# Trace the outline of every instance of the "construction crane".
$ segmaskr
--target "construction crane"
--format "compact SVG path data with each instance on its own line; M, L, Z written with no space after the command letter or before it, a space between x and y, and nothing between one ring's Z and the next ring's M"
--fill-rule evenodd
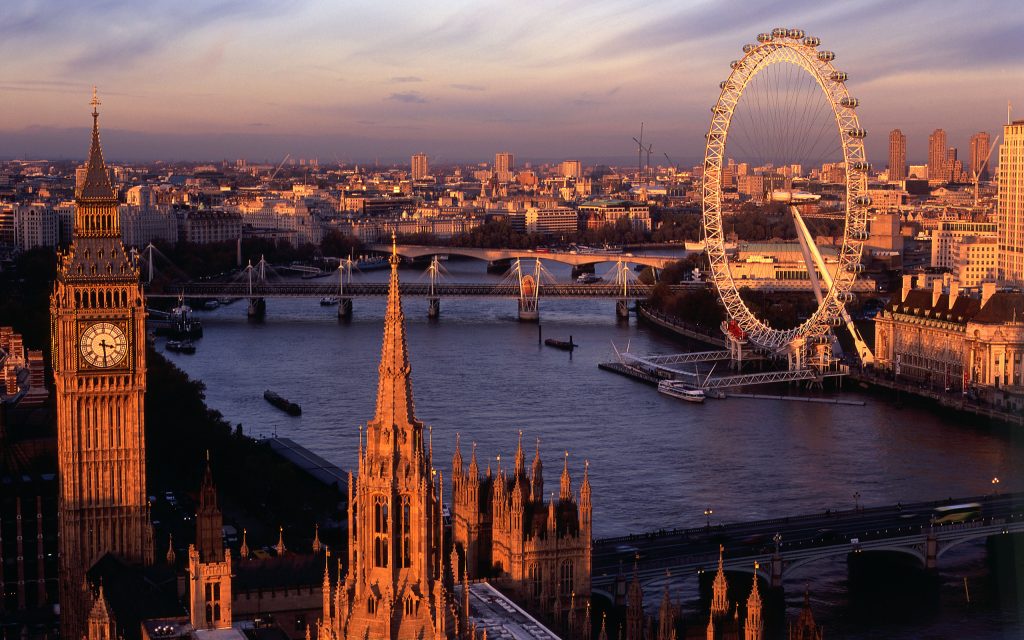
M973 171L973 185L974 189L973 193L974 197L974 207L977 208L979 200L979 184L980 176L984 171L993 152L996 147L1001 136L1001 134L995 137L995 139L991 145L987 155L985 159L977 169Z
M284 165L290 158L290 153L287 153L284 158L271 175L268 180L268 182L274 181L273 180Z
M675 164L672 160L667 153L663 153L664 156L669 163L669 164L677 174L679 170L678 165Z
M653 149L653 145L648 145L646 148L643 144L643 134L644 124L642 121L641 125L640 138L633 137L632 140L638 144L638 176L644 173L643 156L645 152L647 155L647 166L650 167L650 156Z

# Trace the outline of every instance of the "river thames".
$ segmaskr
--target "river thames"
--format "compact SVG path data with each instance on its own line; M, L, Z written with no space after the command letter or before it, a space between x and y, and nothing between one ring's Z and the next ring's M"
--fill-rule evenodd
M538 325L518 322L514 299L442 299L440 320L428 320L424 299L404 300L417 416L432 428L435 462L447 476L457 433L461 433L464 457L476 441L481 468L511 462L520 429L529 461L539 437L548 487L556 486L565 451L576 489L586 460L590 460L596 538L705 524L705 510L711 508L713 524L853 508L855 492L863 505L882 505L989 493L995 476L1002 491L1024 489L1024 446L1007 431L977 424L978 420L912 406L899 408L884 398L846 390L842 397L865 401L863 407L733 398L696 405L661 396L653 388L598 369L597 363L613 359L612 344L639 353L675 353L688 348L635 321L616 321L613 300L541 300L541 326L544 337L571 338L581 346L572 354L538 345ZM384 304L382 299L355 299L353 320L339 323L335 307L321 307L317 299L269 299L264 322L248 322L243 301L198 314L206 329L195 355L164 354L194 378L206 383L208 405L253 436L287 436L346 469L354 467L360 426L373 416ZM949 630L961 628L960 636L995 638L1017 631L1013 606L995 603L963 613L962 578L985 582L984 544L978 543L943 555L940 612L928 607L912 625L890 622L884 637L958 637ZM810 566L801 576L787 576L787 603L796 607L805 581L811 582L815 611L835 637L876 637L847 601L845 561ZM499 280L484 274L481 262L448 261L449 282ZM268 388L301 405L304 415L293 419L265 402L261 394ZM547 267L561 280L569 280L568 267L552 264ZM419 271L401 270L402 281L419 281ZM359 276L366 280L385 280L386 270Z

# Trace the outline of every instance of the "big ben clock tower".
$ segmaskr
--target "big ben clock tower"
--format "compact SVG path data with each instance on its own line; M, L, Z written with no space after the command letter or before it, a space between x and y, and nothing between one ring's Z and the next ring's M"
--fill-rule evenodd
M153 546L145 483L144 395L146 380L145 353L145 308L138 273L121 244L117 197L103 159L99 135L97 101L94 89L92 142L84 179L76 190L73 240L66 253L60 254L57 278L51 300L51 336L57 410L60 487L60 593L62 638L82 638L91 597L85 581L85 572L108 551L130 564L147 565L153 561Z

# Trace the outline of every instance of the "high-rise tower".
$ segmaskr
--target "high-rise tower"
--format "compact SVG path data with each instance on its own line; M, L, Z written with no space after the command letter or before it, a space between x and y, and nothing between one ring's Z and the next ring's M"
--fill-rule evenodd
M948 152L946 138L946 132L942 129L937 129L929 136L928 159L928 176L930 181L947 181L946 156Z
M70 248L60 255L56 281L51 300L51 336L57 414L60 487L60 593L62 638L82 637L92 598L85 583L85 572L108 551L131 564L151 564L153 557L153 542L145 486L145 441L143 407L146 380L145 351L145 307L138 275L120 240L118 202L101 150L96 96L94 90L92 140L84 180L76 193L74 232Z
M973 180L976 175L982 180L988 180L989 176L988 166L983 166L990 153L991 138L987 132L979 132L971 136L970 143L970 169L971 173L970 178Z
M889 139L889 163L888 167L889 181L892 182L905 179L907 175L906 142L906 137L900 129L895 129L890 132Z
M997 225L999 278L1009 284L1017 285L1024 284L1024 120L1018 120L1004 126L1003 140L999 152Z
M397 251L393 249L375 417L367 424L365 450L360 437L358 476L350 478L348 566L346 578L325 600L323 619L318 631L319 640L339 640L343 638L408 639L443 638L450 637L454 623L450 593L444 584L446 564L442 558L441 475L434 476L428 443L424 441L423 424L415 418L409 362L399 288Z
M513 154L509 152L498 152L495 157L495 164L494 169L499 181L506 182L511 179L514 163Z
M429 177L428 155L421 153L412 155L411 160L411 176L413 180L419 180Z

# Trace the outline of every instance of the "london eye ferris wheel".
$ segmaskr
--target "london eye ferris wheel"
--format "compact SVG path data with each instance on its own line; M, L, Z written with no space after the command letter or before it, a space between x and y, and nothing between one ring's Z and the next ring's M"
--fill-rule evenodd
M797 29L776 28L743 47L743 57L732 62L730 75L720 85L721 92L714 107L706 145L702 184L703 224L711 274L730 321L730 326L757 347L779 354L826 338L831 329L846 324L854 335L859 357L869 361L870 355L844 308L853 297L852 289L858 273L864 269L861 260L864 241L868 238L868 209L871 203L867 190L868 165L864 148L865 131L860 126L856 110L860 102L848 94L846 73L834 68L835 53L820 49L820 40ZM776 327L754 313L741 296L742 277L734 277L726 245L730 211L725 195L737 178L737 168L750 175L758 171L763 198L784 203L793 223L790 232L797 239L816 302L813 312L795 326ZM842 181L832 194L833 242L827 247L819 247L817 237L796 205L795 188L810 168L830 168Z

